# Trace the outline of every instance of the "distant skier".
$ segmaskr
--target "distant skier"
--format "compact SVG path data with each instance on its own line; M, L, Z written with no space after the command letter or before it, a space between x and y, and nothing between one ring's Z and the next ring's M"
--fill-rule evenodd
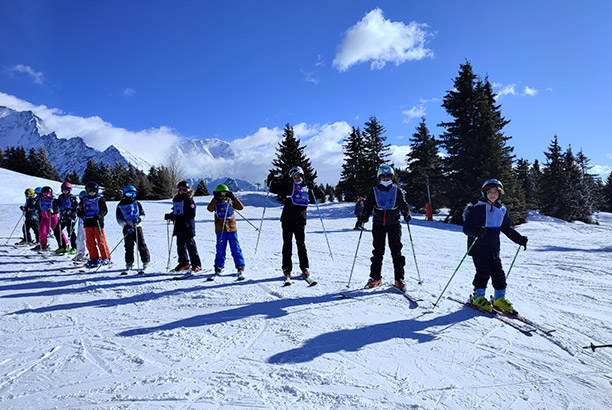
M401 233L400 214L408 224L411 219L411 215L402 190L393 181L395 171L388 165L381 165L377 171L378 183L372 190L365 201L364 208L361 218L362 226L368 221L370 214L374 211L372 226L373 248L371 260L370 277L365 288L372 288L381 284L382 270L382 264L385 251L385 243L388 238L394 269L395 286L401 291L405 290L404 274L405 258L401 252L403 246L401 240Z
M173 235L177 237L177 242L178 264L174 270L177 271L183 271L191 269L194 272L202 271L200 258L197 249L195 238L196 233L195 226L196 206L193 199L194 191L191 189L186 181L180 181L177 186L178 193L173 199L173 203L172 212L165 214L165 220L172 220L174 224Z
M57 201L59 205L59 224L58 228L61 233L65 228L70 238L70 249L68 249L68 244L64 242L56 251L57 254L65 253L69 251L72 254L76 254L76 234L74 230L75 228L76 210L78 203L76 197L71 194L72 188L72 184L66 181L61 186L62 193L58 196Z
M362 230L364 229L363 224L361 220L361 216L363 212L364 206L365 197L361 196L359 196L355 205L354 212L355 217L356 216L357 220L354 229L357 230Z
M213 198L207 207L208 211L214 212L216 240L216 254L214 263L215 275L220 274L225 265L226 251L227 245L229 244L239 280L244 279L244 275L245 261L238 240L236 218L234 210L240 211L245 207L238 198L230 191L226 185L222 184L217 186L213 194Z
M33 245L39 241L39 232L38 213L36 207L36 195L33 189L27 188L24 193L26 199L25 204L20 207L24 214L24 221L23 230L24 236L22 240L15 245L25 245L29 244ZM33 240L30 231L33 231L35 240Z
M272 172L268 176L267 181L270 192L280 195L283 199L284 205L280 219L282 228L283 241L282 254L282 269L286 280L290 279L292 268L292 243L294 236L296 243L300 268L302 276L307 279L310 277L309 267L309 263L305 241L305 228L307 221L307 208L309 201L309 195L315 195L312 184L304 180L304 170L299 166L294 166L289 171L289 179L284 175Z
M504 233L509 239L526 249L528 238L520 234L512 227L510 218L505 207L500 201L505 192L502 183L496 179L489 179L482 184L482 195L476 204L467 206L463 215L463 231L468 237L468 247L473 246L468 254L472 256L476 271L473 281L474 291L469 300L475 306L486 311L491 311L494 306L505 311L513 312L515 307L505 298L506 292L506 278L502 266L500 256L500 231ZM495 291L492 299L493 305L485 298L486 288L490 277Z
M83 198L88 197L87 191L83 190L79 193L79 197L81 202L77 205L77 219L75 223L76 239L76 255L72 260L76 263L84 262L87 258L86 253L87 253L86 242L86 233L82 217L78 216L80 213L82 216L82 204Z
M99 187L96 182L90 181L85 185L85 189L88 195L82 198L80 207L77 215L83 219L86 235L86 244L89 254L89 260L86 265L89 268L95 268L100 265L110 265L110 253L104 231L104 218L108 211L105 199L99 195Z
M48 233L53 231L59 247L62 243L62 240L66 242L66 239L58 229L59 217L58 219L59 206L58 202L54 199L53 190L48 186L46 186L41 189L40 197L37 202L37 209L40 215L39 226L39 245L33 248L33 250L46 250L49 248L48 243Z
M142 263L143 263L140 273L146 270L150 261L150 254L145 241L142 228L140 224L144 218L145 214L144 210L140 202L136 200L137 190L133 185L126 185L123 189L123 199L118 203L116 211L116 219L118 223L123 229L125 252L126 271L132 270L134 261L134 244L136 242Z

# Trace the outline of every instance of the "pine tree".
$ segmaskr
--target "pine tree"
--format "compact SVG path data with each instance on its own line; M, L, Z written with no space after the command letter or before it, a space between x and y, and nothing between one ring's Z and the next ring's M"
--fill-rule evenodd
M277 155L271 164L275 167L269 172L276 172L288 177L289 170L294 166L300 166L304 172L304 180L310 183L314 183L317 177L317 174L312 167L310 159L304 153L305 146L300 146L300 140L295 137L293 127L287 123L283 133L283 140L279 144L276 150Z
M201 179L197 185L195 192L195 196L206 196L210 195L210 194L204 181L204 179Z
M28 169L27 174L57 181L61 181L60 175L49 160L45 147L40 147L37 149L31 148L28 157Z
M385 129L375 116L371 116L365 124L363 134L365 145L365 152L366 170L367 174L363 175L359 175L366 189L363 193L378 183L377 173L380 166L389 163L387 159L390 155L389 149L389 144L385 144L386 138L384 135Z
M352 131L346 139L343 146L344 150L344 162L342 166L341 178L337 186L342 192L345 201L356 201L357 197L366 193L371 188L371 184L368 183L370 174L369 164L366 159L365 140L359 128L352 127Z
M526 208L534 210L537 209L537 200L535 196L536 192L536 175L540 175L539 166L536 161L532 167L529 163L529 161L521 158L517 160L517 163L514 169L514 176L517 182L524 192Z
M6 168L16 172L22 173L27 175L31 175L31 171L25 149L21 145L16 147L7 147L6 158Z
M470 62L460 65L459 75L455 78L453 90L447 92L442 105L450 116L455 119L451 122L443 122L438 125L447 130L439 137L448 155L443 161L443 168L447 177L445 185L450 208L450 212L447 221L461 225L463 210L467 204L479 198L483 181L492 178L501 180L508 194L514 191L512 175L513 148L506 145L510 137L506 137L502 131L509 121L502 117L499 105L495 105L495 96L487 77L483 80L474 74ZM517 223L524 218L525 206L519 199L504 200L513 222Z
M612 212L612 171L608 176L608 177L604 186L603 187L603 192L604 202L602 208L602 210L608 212Z
M87 163L86 167L80 180L85 184L89 182L95 182L100 184L102 180L102 173L98 166L93 159L89 159Z
M151 184L151 193L150 195L151 199L167 199L173 197L175 190L176 189L171 180L170 172L168 170L165 166L161 166L158 168L154 166L150 170L148 176L149 181Z
M600 190L601 186L598 179L593 174L589 174L589 170L593 167L589 165L590 159L580 150L575 158L577 166L581 173L581 182L579 187L581 214L580 220L588 223L592 222L591 217L594 210L599 208L599 202L601 194Z
M1 147L0 150L0 168L5 168L5 165L6 159L4 150Z
M407 154L406 159L408 166L407 172L398 172L398 176L400 176L403 183L403 187L406 193L406 198L409 203L415 206L417 211L423 213L425 210L425 204L429 201L428 194L428 184L432 200L433 210L438 208L444 205L439 187L441 186L443 178L442 167L442 161L438 153L438 143L430 133L424 117L423 117L416 131L410 139L411 143L411 151Z
M69 182L74 185L78 185L82 183L81 182L77 173L75 172L77 171L72 171L67 174L66 175L64 179L65 181Z

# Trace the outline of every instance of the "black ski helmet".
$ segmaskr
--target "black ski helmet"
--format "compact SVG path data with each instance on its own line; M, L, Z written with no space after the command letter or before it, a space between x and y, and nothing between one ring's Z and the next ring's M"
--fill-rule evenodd
M190 189L188 182L183 180L184 181L180 181L177 185L177 188L182 187L186 187L184 188Z
M96 196L97 195L99 190L99 186L96 182L92 181L89 181L85 186L85 191L89 193L90 192L95 192Z

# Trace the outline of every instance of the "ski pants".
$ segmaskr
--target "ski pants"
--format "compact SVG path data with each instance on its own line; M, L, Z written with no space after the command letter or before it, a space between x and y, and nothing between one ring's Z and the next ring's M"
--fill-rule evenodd
M32 242L32 237L30 231L31 230L33 231L35 236L36 242L39 242L39 224L37 220L30 220L26 219L24 223L23 230L24 228L24 240L27 242Z
M147 246L145 242L142 227L138 226L134 228L134 232L128 235L128 231L130 228L130 226L124 226L123 231L125 238L124 242L125 248L125 260L126 264L133 264L134 260L134 247L135 243L137 244L139 255L140 253L140 258L143 263L150 263L150 254Z
M76 243L75 220L68 218L68 219L64 219L60 221L59 226L59 230L60 232L66 229L66 231L70 237L70 248L76 248ZM61 246L67 247L67 241L64 240L64 242Z
M292 245L293 237L295 237L299 261L299 266L301 270L309 269L309 263L305 241L305 225L299 224L286 223L282 225L283 244L282 251L282 267L283 271L292 271Z
M245 261L238 240L237 232L227 232L223 231L216 233L217 242L216 245L216 253L214 265L217 268L224 268L226 256L227 243L229 243L230 248L236 269L245 266Z
M41 212L40 218L39 229L39 241L41 245L47 245L49 231L53 231L55 237L58 243L58 246L62 247L62 238L65 242L66 239L63 235L58 228L58 214L51 214L48 212Z
M85 227L86 239L86 243L89 254L90 259L108 259L110 254L103 228L99 227Z
M491 278L492 284L495 290L501 290L506 289L506 277L499 256L472 256L476 271L473 282L474 289L486 289L489 278Z
M397 223L392 225L384 225L372 224L373 248L371 260L370 278L381 279L382 264L385 251L385 246L386 238L388 237L390 250L394 268L394 278L397 280L404 280L404 274L405 258L401 253L403 245L401 241L401 224Z
M201 267L201 263L196 244L195 237L178 231L176 235L177 239L177 249L178 259L179 265L189 265L190 260L193 267Z

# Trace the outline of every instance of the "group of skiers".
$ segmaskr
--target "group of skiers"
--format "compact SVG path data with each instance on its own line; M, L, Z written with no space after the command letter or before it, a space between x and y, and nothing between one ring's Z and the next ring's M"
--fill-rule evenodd
M37 244L34 250L48 250L47 233L52 230L58 243L57 253L76 254L75 260L80 261L85 259L84 240L89 254L87 266L92 268L110 263L110 253L104 233L104 218L108 211L104 198L100 196L98 183L88 182L78 201L71 193L72 185L65 181L61 187L62 192L56 199L49 186L25 190L26 202L21 208L25 214L24 237L18 244L34 243L29 230L34 231ZM500 258L500 231L512 241L526 248L527 238L512 228L510 218L504 205L500 201L505 192L502 183L496 179L489 179L482 186L482 195L477 203L465 208L463 230L468 238L468 254L472 256L476 271L470 303L481 310L490 311L494 307L511 312L515 309L506 298L506 281ZM381 285L383 257L388 240L394 271L394 286L404 292L405 258L402 254L402 241L401 218L408 224L412 217L402 189L394 182L394 170L386 164L378 168L378 182L368 195L359 198L355 213L357 217L356 229L362 229L372 215L372 230L373 248L367 289ZM293 166L287 175L270 173L267 179L269 191L283 199L283 210L280 218L283 242L281 267L287 285L292 275L292 246L295 239L301 276L312 284L305 235L307 211L311 196L315 200L323 194L314 185L304 179L302 167ZM213 212L216 237L215 275L219 275L225 267L226 250L229 245L239 281L244 279L245 261L238 240L235 214L244 208L242 202L224 185L218 185L206 210ZM171 211L163 217L174 225L172 238L176 237L178 264L173 271L200 272L202 267L195 240L195 227L196 205L193 199L194 192L185 180L177 184L177 193L173 198ZM135 245L142 262L141 274L148 267L150 260L141 225L145 215L143 207L136 199L137 192L135 186L127 185L123 190L123 197L116 208L116 219L124 230L126 271L133 269ZM490 277L495 292L490 302L484 294ZM64 229L71 240L69 245Z

